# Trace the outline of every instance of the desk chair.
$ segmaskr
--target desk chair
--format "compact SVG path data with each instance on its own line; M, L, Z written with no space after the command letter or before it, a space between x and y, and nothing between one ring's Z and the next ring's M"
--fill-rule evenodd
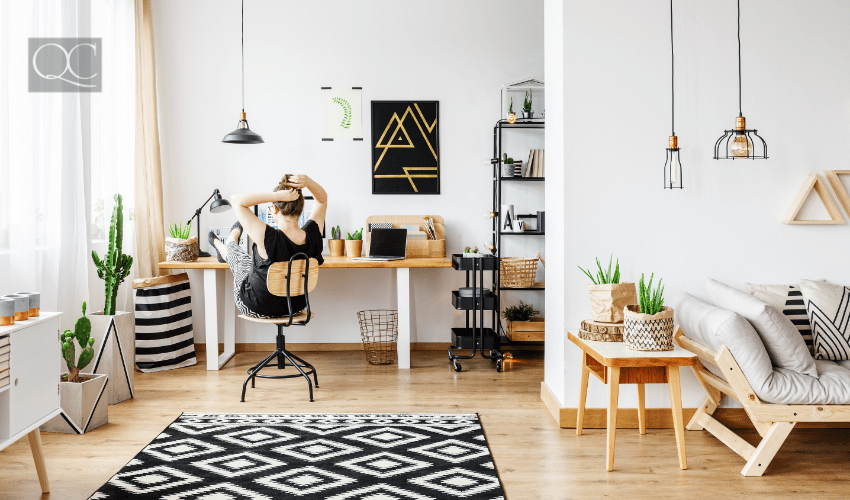
M311 403L313 399L313 383L308 375L312 374L317 388L318 382L315 367L297 356L286 350L283 331L290 326L305 326L313 316L310 309L309 292L314 290L318 282L319 266L317 259L310 258L304 253L299 253L292 256L288 262L278 262L270 266L267 279L269 292L274 295L287 298L290 314L280 318L261 318L239 314L239 318L255 322L277 325L277 339L276 350L262 361L247 371L248 375L243 385L241 402L244 402L249 379L254 389L256 377L275 379L303 377L307 379ZM262 375L258 373L276 358L277 368L282 369L288 366L296 368L299 373L291 375ZM306 310L296 315L292 315L291 298L302 295L306 298Z

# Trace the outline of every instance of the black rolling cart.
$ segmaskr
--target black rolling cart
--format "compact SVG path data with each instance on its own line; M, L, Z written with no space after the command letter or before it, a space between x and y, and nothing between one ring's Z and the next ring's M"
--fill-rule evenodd
M495 360L497 373L502 371L503 356L499 349L501 340L498 331L499 296L492 290L484 288L484 271L497 272L499 268L499 259L493 256L475 257L465 257L461 254L452 254L452 268L466 272L466 289L453 291L452 298L454 309L464 310L466 315L466 326L462 328L452 328L452 345L448 349L448 356L456 372L463 370L458 360L474 358L478 349L482 358ZM472 349L471 355L462 356L455 354L454 349ZM490 318L491 327L485 327L485 310Z

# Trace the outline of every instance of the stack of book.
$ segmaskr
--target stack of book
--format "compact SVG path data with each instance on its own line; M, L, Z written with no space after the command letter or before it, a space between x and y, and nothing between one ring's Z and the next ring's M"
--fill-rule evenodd
M10 382L9 373L10 347L9 336L7 335L0 338L0 388L7 386Z
M528 160L523 171L522 177L533 178L541 178L545 177L545 158L544 149L531 149Z

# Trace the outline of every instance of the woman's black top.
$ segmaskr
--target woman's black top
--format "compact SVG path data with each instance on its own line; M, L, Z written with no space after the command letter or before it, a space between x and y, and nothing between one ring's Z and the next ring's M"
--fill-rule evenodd
M316 222L310 219L302 228L306 234L305 244L299 245L294 243L281 231L266 225L264 244L268 259L261 258L258 252L256 244L252 245L252 255L253 268L251 274L243 283L240 291L243 302L248 309L257 314L270 317L283 317L289 314L287 298L271 294L268 289L267 279L269 267L274 263L281 262L288 262L292 256L300 252L306 253L310 257L317 259L319 264L323 263L322 253L323 241L321 232ZM302 295L291 297L291 302L294 313L306 308L306 298Z

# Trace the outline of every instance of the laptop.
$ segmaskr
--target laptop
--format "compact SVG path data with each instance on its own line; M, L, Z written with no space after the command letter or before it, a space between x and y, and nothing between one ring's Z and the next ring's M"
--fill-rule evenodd
M369 256L353 258L352 260L381 261L401 260L405 258L407 242L407 229L381 228L374 228L371 232L371 239Z

